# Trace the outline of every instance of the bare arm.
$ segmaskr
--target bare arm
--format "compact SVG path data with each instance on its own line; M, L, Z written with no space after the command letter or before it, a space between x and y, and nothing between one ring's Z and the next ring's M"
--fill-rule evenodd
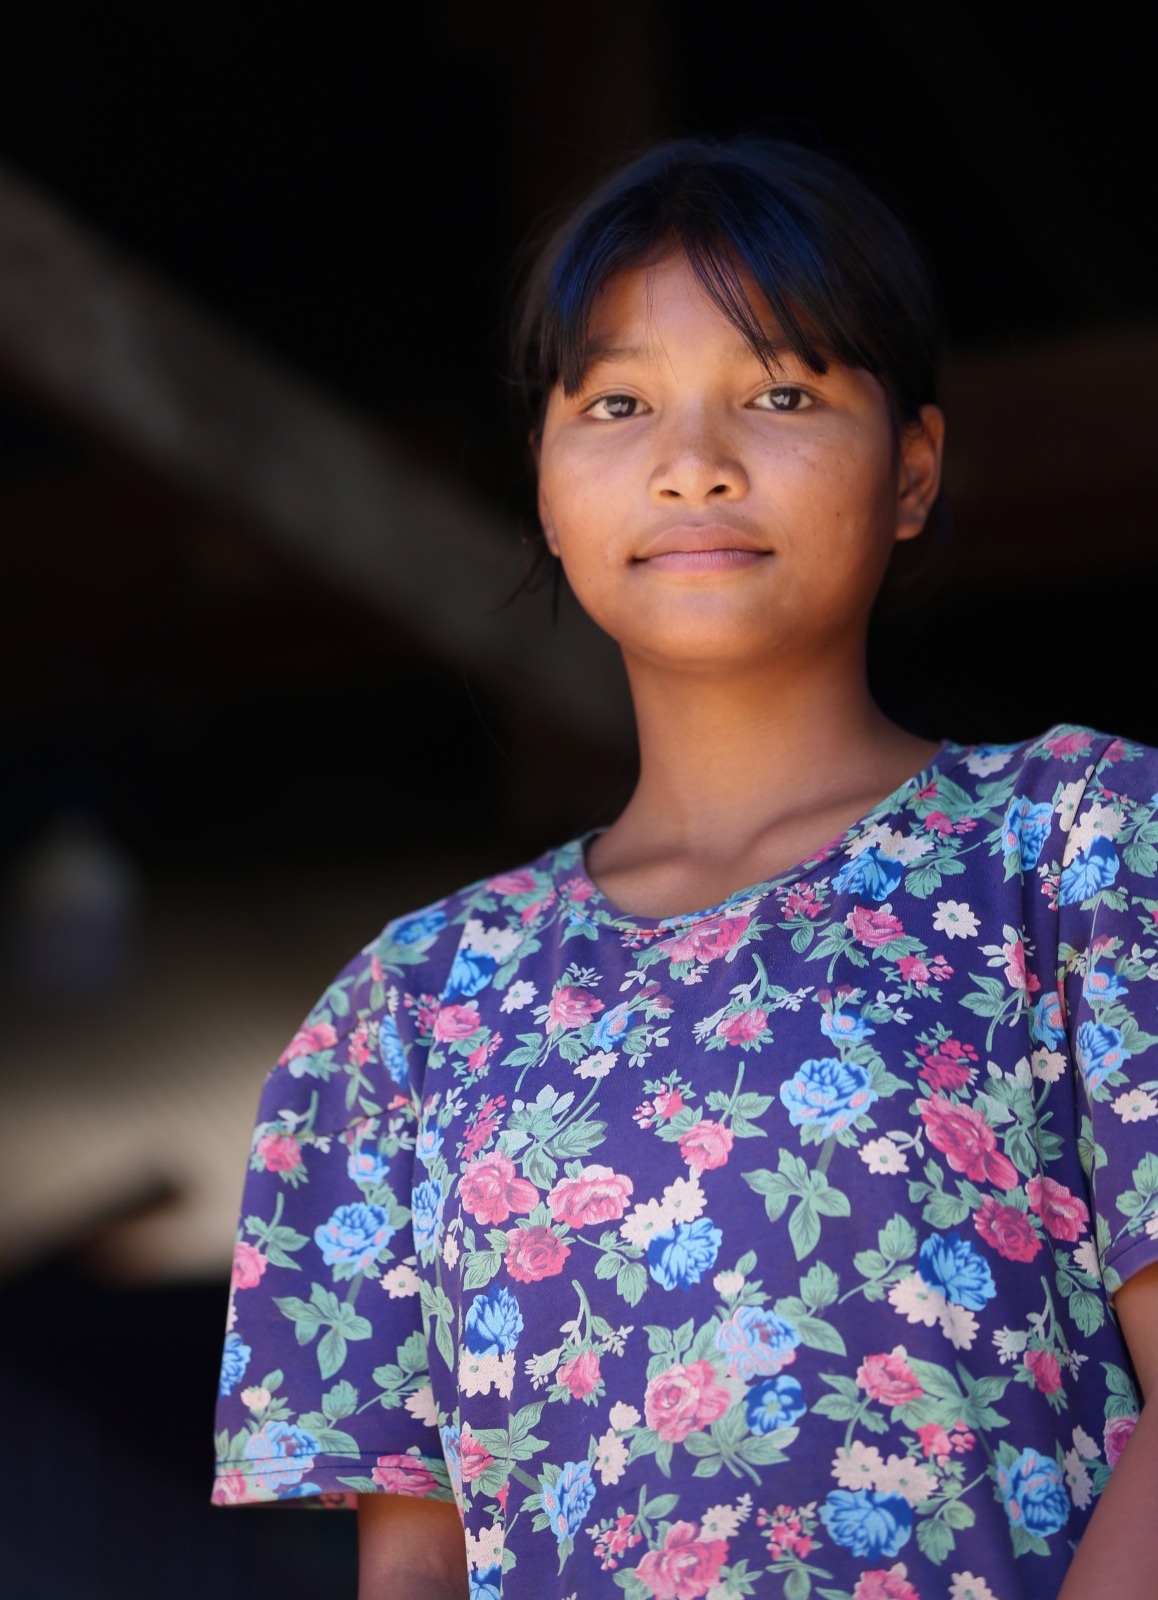
M1158 1480L1158 1267L1155 1263L1127 1281L1114 1297L1114 1306L1143 1392L1143 1408L1140 1419L1099 1500L1058 1596L1060 1600L1152 1600L1158 1563L1158 1517L1155 1513L1155 1484Z
M468 1586L464 1532L455 1504L394 1494L360 1495L358 1510L359 1557L358 1600L467 1600Z

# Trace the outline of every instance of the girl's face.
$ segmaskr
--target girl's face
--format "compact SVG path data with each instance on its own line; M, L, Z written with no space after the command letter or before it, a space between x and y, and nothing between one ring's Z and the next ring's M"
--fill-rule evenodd
M622 646L627 660L708 672L861 650L870 611L895 541L919 534L939 483L941 417L933 406L898 440L882 385L867 372L834 364L820 376L786 353L773 378L695 279L682 255L673 254L650 266L627 271L609 281L598 295L589 330L591 359L578 394L551 393L539 446L539 507L544 533L582 606Z

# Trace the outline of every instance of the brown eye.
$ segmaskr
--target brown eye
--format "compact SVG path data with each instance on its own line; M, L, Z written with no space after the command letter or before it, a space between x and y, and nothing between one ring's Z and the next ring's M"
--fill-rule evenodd
M599 398L587 408L589 414L600 420L618 420L631 418L637 414L640 403L635 397L628 395L610 395Z
M793 412L809 408L813 403L812 397L799 387L791 385L778 385L759 396L755 404L758 409L781 412Z

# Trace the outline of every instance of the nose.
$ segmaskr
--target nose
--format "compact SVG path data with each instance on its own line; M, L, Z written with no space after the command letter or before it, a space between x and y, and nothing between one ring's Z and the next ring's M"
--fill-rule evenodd
M743 499L748 490L748 477L726 429L713 424L713 420L698 410L694 414L677 418L657 437L658 455L650 476L649 491L652 498L666 504L683 500L690 505Z

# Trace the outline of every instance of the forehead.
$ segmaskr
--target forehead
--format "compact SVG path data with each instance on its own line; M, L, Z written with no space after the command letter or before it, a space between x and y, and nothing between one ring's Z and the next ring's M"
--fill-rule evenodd
M683 253L672 251L657 259L616 272L601 285L593 300L584 343L586 368L598 363L639 359L654 360L669 343L698 345L710 341L715 355L740 364L762 359L752 343L708 291ZM757 285L743 269L735 268L728 288L752 320L768 355L783 344L783 334Z

